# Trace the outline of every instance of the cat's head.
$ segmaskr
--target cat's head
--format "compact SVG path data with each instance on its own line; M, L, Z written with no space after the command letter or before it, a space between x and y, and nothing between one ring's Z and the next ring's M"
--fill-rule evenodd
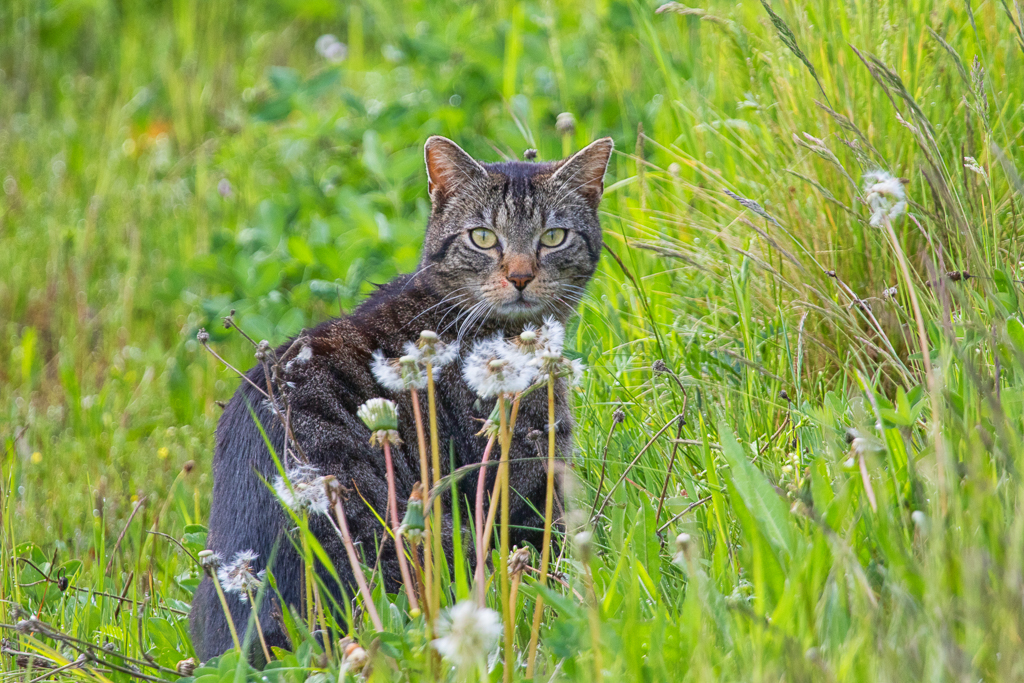
M602 238L597 210L603 191L603 180L613 145L612 138L599 139L567 159L550 163L509 162L480 164L451 140L435 136L426 141L425 156L432 210L425 240L420 271L446 299L445 308L458 309L465 321L488 319L516 321L537 320L548 314L564 320L576 309L601 254Z

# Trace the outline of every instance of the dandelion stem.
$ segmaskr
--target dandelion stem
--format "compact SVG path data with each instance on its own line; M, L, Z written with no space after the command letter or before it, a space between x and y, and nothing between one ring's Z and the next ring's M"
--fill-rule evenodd
M304 566L305 600L306 601L307 625L310 632L314 631L315 619L314 614L313 591L313 561L312 552L308 540L307 534L310 533L308 512L303 512L303 527L302 542Z
M601 494L607 471L607 456L611 440L616 428L620 421L619 419L613 418L612 422L607 435L603 451L601 472L595 494L594 501L589 517L592 520L596 512L597 506L601 498Z
M477 585L478 597L478 604L480 608L485 607L485 591L484 574L485 552L484 546L485 542L483 510L484 492L486 484L486 470L484 466L488 461L495 442L495 436L493 435L489 438L483 453L478 479L476 496L475 517L475 523L477 536L476 541L476 547L477 561L475 573L475 581Z
M355 550L347 522L347 518L339 495L334 501L334 509L339 524L339 528L349 561L352 570L367 611L376 630L381 633L384 629L365 578Z
M499 477L501 484L500 574L500 581L504 623L504 646L505 652L504 679L505 683L510 683L512 671L515 659L512 651L513 641L512 611L508 609L510 594L510 587L508 574L510 507L509 474L509 463L510 435L508 427L508 419L505 414L505 396L499 394L498 399L501 445L501 457L499 469Z
M603 677L603 668L600 638L600 623L599 606L596 596L589 561L584 561L584 577L589 608L589 621L591 640L591 646L594 658L594 676L592 680L596 683L602 683Z
M254 598L251 589L247 587L246 592L249 602L252 607L252 612L258 637L267 663L271 662L271 655L267 645L265 639Z
M912 280L906 258L890 220L887 216L884 221L888 235L893 244L897 259L907 285L907 291L909 295L917 327L918 337L926 379L934 411L938 411L938 390L932 370L930 354L928 344L928 338L915 287ZM945 469L945 457L937 419L932 419L932 434L935 444L938 486L940 497L940 507L944 516L948 510Z
M320 594L319 587L314 579L313 585L314 597L314 603L317 617L319 621L320 627L324 635L323 640L324 651L329 660L332 658L331 641L331 635L327 625L325 612Z
M491 504L488 513L487 519L485 523L483 536L484 542L483 551L485 558L489 549L489 545L502 491L502 479L500 473L500 462L499 464L499 473L492 489L491 498ZM521 395L517 396L512 405L511 417L509 421L509 428L508 430L510 434L514 431Z
M443 554L441 528L442 524L442 504L440 496L434 497L432 533L433 539L433 582L431 588L431 616L435 616L440 612L441 571ZM438 486L440 479L440 465L436 413L435 388L432 363L428 357L425 364L425 370L427 378L428 406L428 412L430 428L431 458L433 481L433 486Z
M214 585L225 614L230 633L235 647L240 652L242 652L242 648L229 606L222 587L218 578L215 572L211 572L210 577Z
M430 480L425 430L417 389L413 386L410 391L416 428L420 465L421 483L424 494L429 496L430 486ZM425 591L421 585L421 594L423 598L423 609L429 637L432 621L431 599L429 589L432 584L432 556L429 542L424 544L424 565L421 572L423 576L422 581L427 586ZM425 520L426 530L429 538L430 526L429 514L425 514Z
M541 586L546 586L550 556L551 532L553 508L554 478L556 442L555 401L554 387L555 377L553 372L549 372L547 385L548 393L548 441L547 484L545 506L545 514L539 582ZM542 594L537 595L529 645L526 677L529 679L533 677L539 637L539 630L544 608L544 600Z
M399 532L400 523L398 516L394 469L390 445L390 441L385 439L382 444L385 456L388 490L389 504L395 548L400 568L403 583L411 608L418 609L418 603L406 559L403 539Z

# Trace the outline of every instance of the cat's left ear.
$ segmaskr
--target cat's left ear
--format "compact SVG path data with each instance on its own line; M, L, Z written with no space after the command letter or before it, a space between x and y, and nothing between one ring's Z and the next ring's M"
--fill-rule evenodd
M603 181L614 144L612 138L606 137L593 142L564 161L552 176L552 181L558 190L575 190L596 208L600 201L603 193Z

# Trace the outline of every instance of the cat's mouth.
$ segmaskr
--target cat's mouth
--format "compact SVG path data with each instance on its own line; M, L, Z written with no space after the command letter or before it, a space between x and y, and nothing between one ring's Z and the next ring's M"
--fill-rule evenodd
M542 305L538 302L532 302L526 299L521 292L519 296L516 300L509 302L505 302L496 307L495 312L498 316L517 318L515 317L532 316L542 309Z

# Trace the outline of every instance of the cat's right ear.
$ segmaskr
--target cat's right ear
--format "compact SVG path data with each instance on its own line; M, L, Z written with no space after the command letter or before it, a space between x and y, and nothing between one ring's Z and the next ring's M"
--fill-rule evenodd
M454 142L441 136L432 136L426 141L424 151L426 168L428 177L428 191L433 203L438 206L461 189L482 183L487 177L487 172L480 164Z

